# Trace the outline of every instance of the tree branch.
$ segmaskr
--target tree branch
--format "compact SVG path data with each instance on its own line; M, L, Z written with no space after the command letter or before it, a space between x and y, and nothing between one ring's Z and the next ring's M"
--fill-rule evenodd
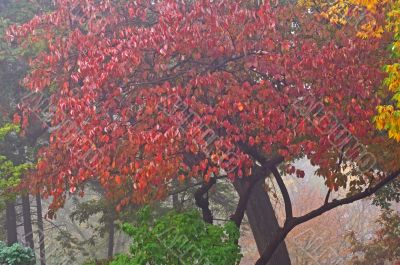
M239 142L238 145L241 151L249 155L255 159L257 161L264 167L267 169L269 169L278 165L284 161L284 157L279 155L276 155L268 159L261 153L255 148L250 146L247 144L243 142Z
M314 218L321 215L326 212L340 206L352 203L359 200L366 198L374 194L379 190L392 181L398 177L400 173L400 170L397 170L382 180L376 185L373 187L368 188L362 192L356 194L349 197L338 200L334 200L331 202L326 204L315 210L314 210L307 214L300 217L293 218L295 225L298 225Z
M205 181L201 181L201 182L194 183L185 187L184 187L180 189L174 190L168 193L168 196L176 195L181 193L186 192L192 188L194 188L198 186L204 185L206 183ZM226 175L222 175L220 176L215 177L217 181L218 180L227 178L227 176Z
M266 265L279 245L285 238L290 231L297 226L329 211L340 206L352 203L359 200L366 198L374 194L386 185L397 178L400 173L400 169L399 169L386 177L373 187L368 188L362 192L348 197L343 199L338 200L334 200L327 204L325 198L325 204L317 209L310 212L300 217L296 217L287 219L283 228L281 228L275 233L275 237L265 250L259 259L256 263L256 265Z
M332 190L331 191L330 187L326 195L324 202L325 205L328 204L330 195Z
M209 182L204 183L195 193L194 195L196 206L197 206L202 209L203 218L204 222L212 224L213 222L213 218L211 210L209 208L209 202L207 197L205 198L204 196L211 188L216 182L217 178L213 177L211 178L210 178Z
M273 175L274 175L283 197L284 201L285 207L286 220L290 220L293 216L292 204L291 201L289 193L283 180L282 177L276 167L277 166L271 166L270 169Z

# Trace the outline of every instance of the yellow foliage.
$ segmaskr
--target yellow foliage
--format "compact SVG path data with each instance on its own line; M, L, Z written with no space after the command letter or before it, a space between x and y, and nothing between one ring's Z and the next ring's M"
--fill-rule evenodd
M298 4L307 8L313 8L318 11L321 16L328 20L333 24L340 25L345 25L352 21L356 23L359 26L357 36L364 39L372 37L375 38L380 38L384 32L384 28L380 25L377 22L373 16L367 16L367 14L374 14L378 8L388 5L390 0L336 0L332 1L324 0L299 0Z
M376 10L379 5L385 4L389 1L385 0L351 0L348 2L350 2L354 5L361 6L372 12L376 12Z
M387 77L384 83L387 88L389 93L393 94L392 100L393 104L384 105L377 108L377 114L375 118L375 124L378 130L387 130L388 136L400 142L400 48L400 0L335 0L331 1L327 0L299 0L298 3L307 8L313 8L318 11L321 16L329 20L332 24L345 25L352 21L362 22L358 25L356 35L361 38L365 39L370 38L380 38L385 31L393 34L393 42L391 46L393 57L398 59L397 63L385 66ZM386 25L380 25L374 17L377 11L386 13Z
M394 94L392 99L394 103L393 105L385 106L379 106L377 116L375 117L376 127L380 130L387 130L389 138L393 138L400 143L400 59L400 2L396 1L392 3L390 8L387 13L387 24L385 28L388 32L393 32L394 40L392 46L392 53L395 59L397 57L397 63L385 66L385 70L388 76L385 80L385 84L387 87L389 92Z

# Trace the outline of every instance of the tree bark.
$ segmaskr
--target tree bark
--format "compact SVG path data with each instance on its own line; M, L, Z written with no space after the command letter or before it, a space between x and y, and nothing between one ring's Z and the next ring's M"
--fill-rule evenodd
M114 240L115 230L114 219L110 218L110 221L108 226L109 230L108 248L108 257L110 260L113 256L114 248Z
M45 250L45 244L44 229L43 224L42 209L41 198L39 194L37 195L36 196L37 216L38 232L39 238L40 258L40 265L46 265Z
M7 240L7 245L10 246L17 242L18 238L17 237L17 229L16 214L15 205L14 201L10 201L6 203L6 220Z
M292 227L286 227L283 229L278 230L280 231L275 231L274 236L273 234L273 239L268 245L255 264L256 265L260 265L271 264L272 261L273 263L274 257L278 251L278 247L281 247L282 244L284 244L284 240L290 231Z
M179 199L178 194L174 194L173 196L172 194L173 208L173 209L177 210L179 207Z
M176 211L180 211L181 209L181 205L179 199L179 194L177 193L172 195L172 201L173 209ZM172 183L173 183L174 187L180 186L179 185L179 183L177 179L174 179Z
M264 178L254 185L247 205L246 212L260 255L263 253L269 244L275 237L275 232L280 228L272 205L267 193L263 189ZM290 257L285 242L282 242L277 249L268 264L271 265L291 265ZM243 183L239 182L235 182L235 188L240 194L243 188Z
M202 214L204 222L211 224L213 223L213 216L212 212L209 207L208 191L209 191L214 184L216 184L217 178L215 177L211 177L213 178L210 178L209 182L205 182L199 189L197 189L194 195L195 199L195 203L197 207L198 207L202 210Z
M30 200L29 195L23 195L22 198L22 211L23 215L24 235L26 243L31 249L34 249L34 243L32 226L32 222L30 208Z

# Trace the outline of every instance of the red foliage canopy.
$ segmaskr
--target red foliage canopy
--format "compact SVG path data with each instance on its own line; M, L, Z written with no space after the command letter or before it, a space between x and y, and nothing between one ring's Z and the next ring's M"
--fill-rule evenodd
M317 21L311 13L289 4L270 7L269 0L259 6L246 1L144 1L114 1L58 0L56 11L35 18L25 25L11 27L8 32L9 40L23 43L44 41L48 47L31 61L32 70L23 83L32 91L50 90L53 115L51 121L52 131L49 145L41 150L37 173L29 181L46 196L54 196L54 208L61 207L66 194L82 188L84 183L93 180L98 181L112 198L122 206L131 202L138 203L165 196L168 185L174 178L200 177L208 180L212 174L220 174L223 168L232 180L250 175L257 154L267 158L283 156L286 162L286 171L302 177L304 173L290 165L290 161L306 156L319 168L318 173L325 178L328 186L335 189L346 186L348 176L337 168L366 169L374 160L361 149L377 140L371 119L379 102L376 92L382 81L383 75L380 68L386 55L384 49L386 38L363 40L355 37L356 30L351 24L339 29L323 21ZM346 145L341 142L345 135L352 145ZM370 160L364 163L358 158L362 155ZM360 185L366 174L359 174Z

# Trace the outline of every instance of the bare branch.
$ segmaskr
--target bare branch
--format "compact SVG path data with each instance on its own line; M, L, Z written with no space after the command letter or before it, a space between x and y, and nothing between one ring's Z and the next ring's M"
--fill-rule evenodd
M290 220L293 216L292 204L291 201L289 193L283 180L282 177L276 167L277 166L271 166L270 169L273 175L274 175L279 187L283 197L285 205L286 220Z
M305 222L323 214L324 213L337 207L340 206L352 203L359 200L366 198L374 194L383 187L398 177L400 173L400 170L397 170L382 180L376 185L374 187L370 187L363 191L357 194L339 200L335 200L318 208L303 216L294 218L295 225L297 225Z
M275 236L271 243L265 250L258 261L257 260L256 265L266 265L279 245L285 238L290 231L294 228L299 225L323 214L333 209L343 205L349 204L354 202L368 197L374 194L382 188L397 178L400 174L400 169L399 169L386 177L373 187L369 187L364 191L354 195L338 200L333 200L332 202L326 203L322 206L317 209L310 212L300 217L297 217L286 219L284 227L275 232Z
M330 195L331 193L331 189L329 189L327 193L324 201L324 205L328 204Z
M206 223L208 223L212 224L213 220L212 212L209 208L209 203L208 198L203 196L211 189L211 187L216 183L217 179L215 177L211 177L209 181L210 182L206 182L195 192L194 196L196 205L197 206L202 209L203 219Z

